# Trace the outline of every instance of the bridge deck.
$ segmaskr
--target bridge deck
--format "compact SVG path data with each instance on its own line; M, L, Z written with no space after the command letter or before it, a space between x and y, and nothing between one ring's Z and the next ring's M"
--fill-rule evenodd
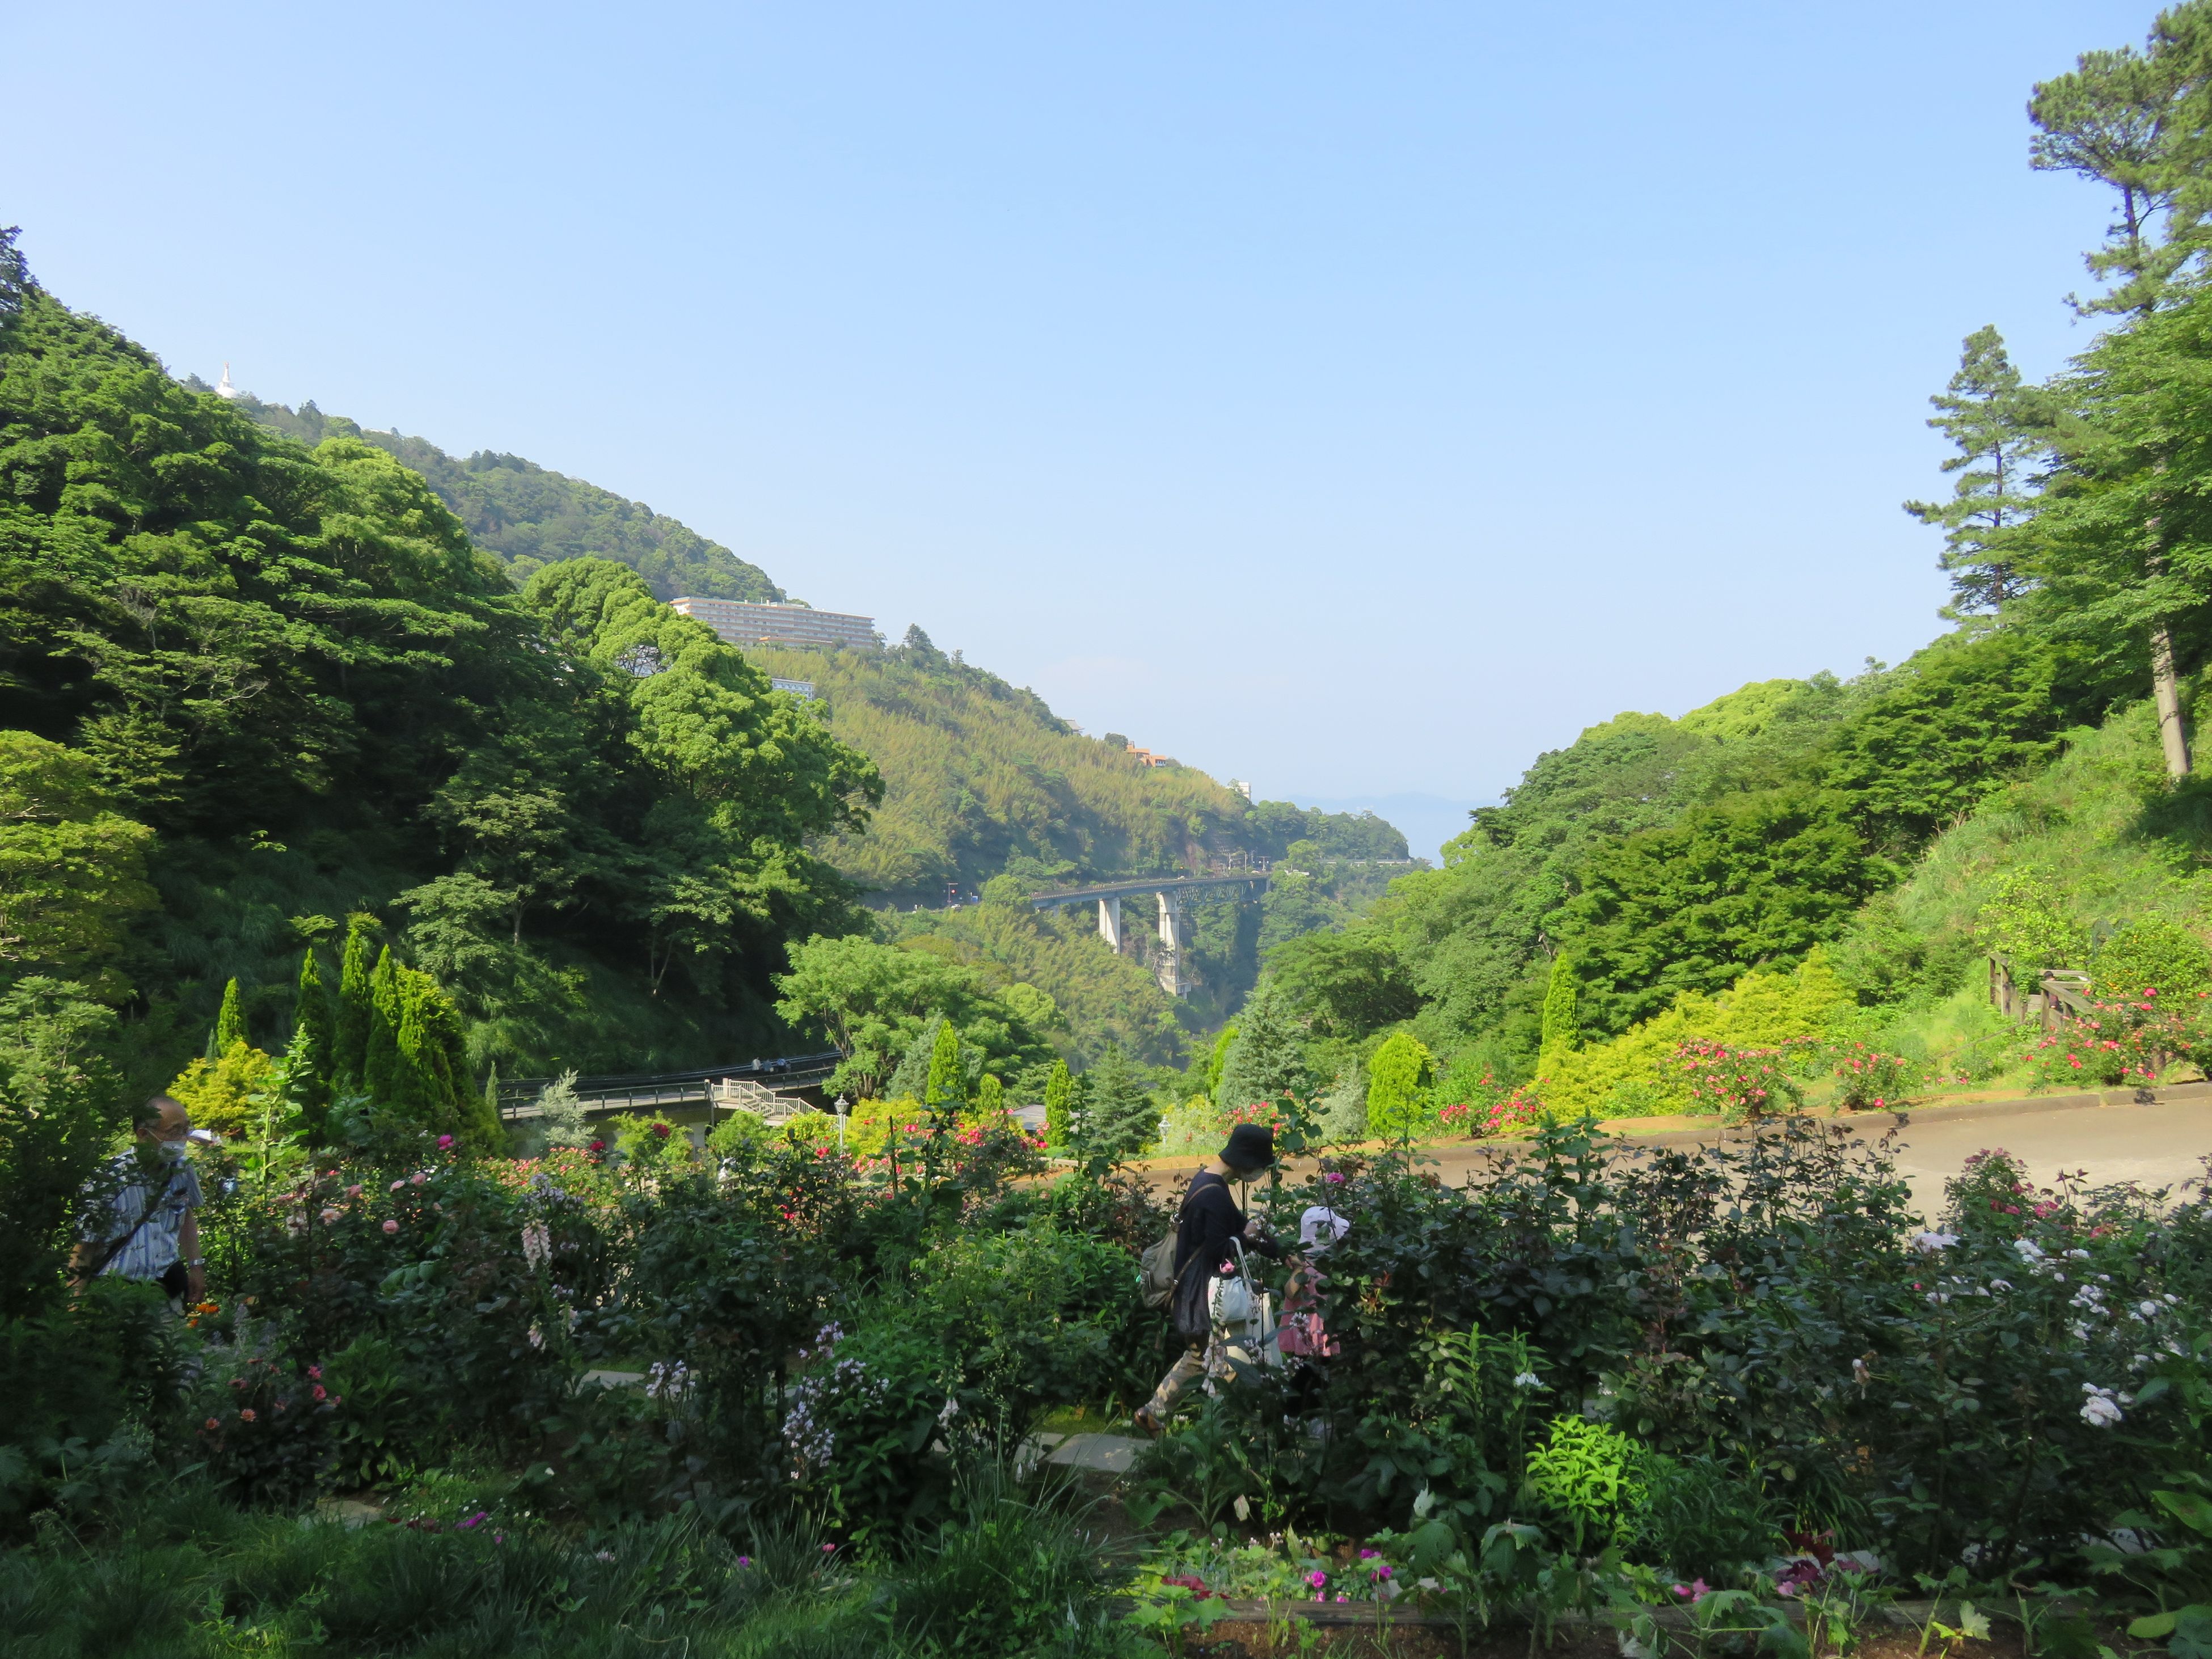
M766 1093L817 1083L833 1073L844 1057L835 1050L670 1073L579 1077L571 1086L587 1113L709 1103L720 1090L736 1093L750 1085ZM535 1099L553 1078L531 1078L502 1082L500 1091L501 1115L509 1120L538 1115Z
M1035 908L1054 908L1093 900L1158 892L1267 883L1270 878L1267 872L1243 872L1227 874L1192 877L1140 878L1033 896L1030 902Z

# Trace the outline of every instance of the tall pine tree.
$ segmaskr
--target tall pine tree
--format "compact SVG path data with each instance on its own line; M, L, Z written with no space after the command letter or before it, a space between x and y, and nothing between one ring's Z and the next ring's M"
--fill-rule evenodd
M1303 1100L1311 1093L1314 1084L1306 1030L1294 1013L1288 1000L1271 982L1255 991L1238 1017L1237 1035L1226 1051L1215 1103L1224 1109L1278 1100L1286 1095Z
M1929 398L1937 412L1927 423L1947 436L1959 453L1942 463L1942 471L1959 474L1949 501L1905 503L1906 511L1945 532L1946 549L1941 562L1952 579L1954 615L2000 611L2026 591L2019 564L2021 532L2038 505L2037 465L2048 458L2053 422L2051 400L2040 389L2025 386L1998 331L1992 325L1976 331L1963 342L1960 367L1944 392Z
M2178 692L2176 658L2185 650L2200 659L2209 643L2203 620L2212 608L2212 291L2200 289L2108 332L2078 359L2079 371L2060 384L2075 414L2061 435L2060 463L2031 532L2033 592L2020 607L2022 615L2112 669L2148 673L2168 774L2180 779L2191 771L2190 747Z
M1120 1157L1138 1153L1157 1139L1159 1111L1144 1078L1121 1042L1110 1042L1098 1061L1085 1076L1082 1151L1093 1156Z
M2118 216L2108 228L2105 246L2086 256L2091 273L2112 285L2106 295L2075 305L2083 313L2139 313L2154 308L2201 240L2197 234L2203 204L2188 186L2202 141L2192 142L2191 106L2202 104L2203 82L2202 26L2196 19L2178 33L2166 29L2162 26L2141 52L2130 47L2081 54L2074 70L2034 87L2027 110L2037 131L2031 142L2031 164L2038 169L2066 172L2103 183L2116 191ZM2202 0L2177 10L2203 13Z

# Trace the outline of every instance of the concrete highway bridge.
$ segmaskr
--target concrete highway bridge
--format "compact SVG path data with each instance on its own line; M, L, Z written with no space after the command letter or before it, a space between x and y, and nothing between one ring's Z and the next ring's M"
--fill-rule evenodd
M1096 902L1100 934L1117 955L1123 952L1121 904L1124 898L1150 894L1155 896L1160 951L1152 966L1159 983L1170 995L1183 996L1186 988L1181 968L1181 900L1184 895L1196 890L1234 887L1264 887L1271 877L1263 862L1253 869L1198 876L1139 878L1036 895L1030 902L1039 910Z

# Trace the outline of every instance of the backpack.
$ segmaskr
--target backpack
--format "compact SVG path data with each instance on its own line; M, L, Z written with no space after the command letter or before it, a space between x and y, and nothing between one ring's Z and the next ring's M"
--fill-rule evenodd
M1164 1237L1140 1254L1141 1286L1144 1306L1154 1310L1168 1309L1174 1300L1178 1280L1175 1262L1182 1224L1192 1194L1187 1192L1176 1216Z
M1167 1308L1172 1300L1176 1281L1175 1261L1180 1229L1179 1222L1172 1224L1159 1241L1145 1249L1139 1256L1143 1303L1147 1309L1160 1310Z

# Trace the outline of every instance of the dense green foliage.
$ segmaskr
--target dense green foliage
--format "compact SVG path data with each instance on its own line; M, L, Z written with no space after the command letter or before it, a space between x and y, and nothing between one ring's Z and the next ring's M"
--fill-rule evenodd
M1753 684L1680 719L1630 713L1587 732L1571 748L1542 757L1499 806L1479 810L1471 830L1447 848L1444 868L1397 878L1388 896L1341 933L1302 941L1276 958L1281 982L1321 1035L1358 1042L1403 1019L1459 1068L1528 1076L1544 1044L1547 999L1565 1006L1554 963L1571 961L1576 1036L1604 1037L1659 1012L1680 991L1718 992L1754 967L1793 965L1814 945L1844 934L1862 902L1895 879L1898 866L1962 811L2051 754L2072 714L2094 707L2098 684L2056 649L2012 632L1948 636L1896 670L1876 669L1846 684L1828 678Z
M144 1080L165 1079L200 1042L225 983L239 981L247 1027L273 1049L289 1026L300 949L355 910L381 914L409 961L450 988L464 1018L470 1067L701 1061L775 1038L768 981L791 934L850 926L849 889L804 843L856 824L879 790L872 770L708 630L660 607L635 573L607 560L565 560L521 596L415 473L357 437L301 448L216 398L181 388L122 336L27 285L0 351L0 672L9 708L4 786L21 803L0 833L6 973L65 972L111 999L135 990L126 1024Z
M1186 873L1241 852L1281 859L1295 842L1311 841L1336 859L1405 859L1404 836L1371 815L1326 814L1277 803L1253 804L1202 774L1184 767L1147 767L1118 739L1085 737L1054 715L1039 696L936 648L918 628L899 646L881 653L754 647L747 654L772 675L813 683L828 729L878 766L886 781L885 800L864 835L842 837L828 851L839 867L897 906L943 903L948 885L972 896L994 875L1009 872L1040 889L1125 874Z
M635 569L662 600L687 596L781 603L788 598L763 571L673 519L589 483L544 468L517 456L482 451L458 459L420 437L362 428L349 418L325 415L311 400L295 410L246 396L236 403L250 417L313 447L331 437L352 438L378 447L420 475L478 545L495 556L518 586L546 566L583 556L612 559Z

